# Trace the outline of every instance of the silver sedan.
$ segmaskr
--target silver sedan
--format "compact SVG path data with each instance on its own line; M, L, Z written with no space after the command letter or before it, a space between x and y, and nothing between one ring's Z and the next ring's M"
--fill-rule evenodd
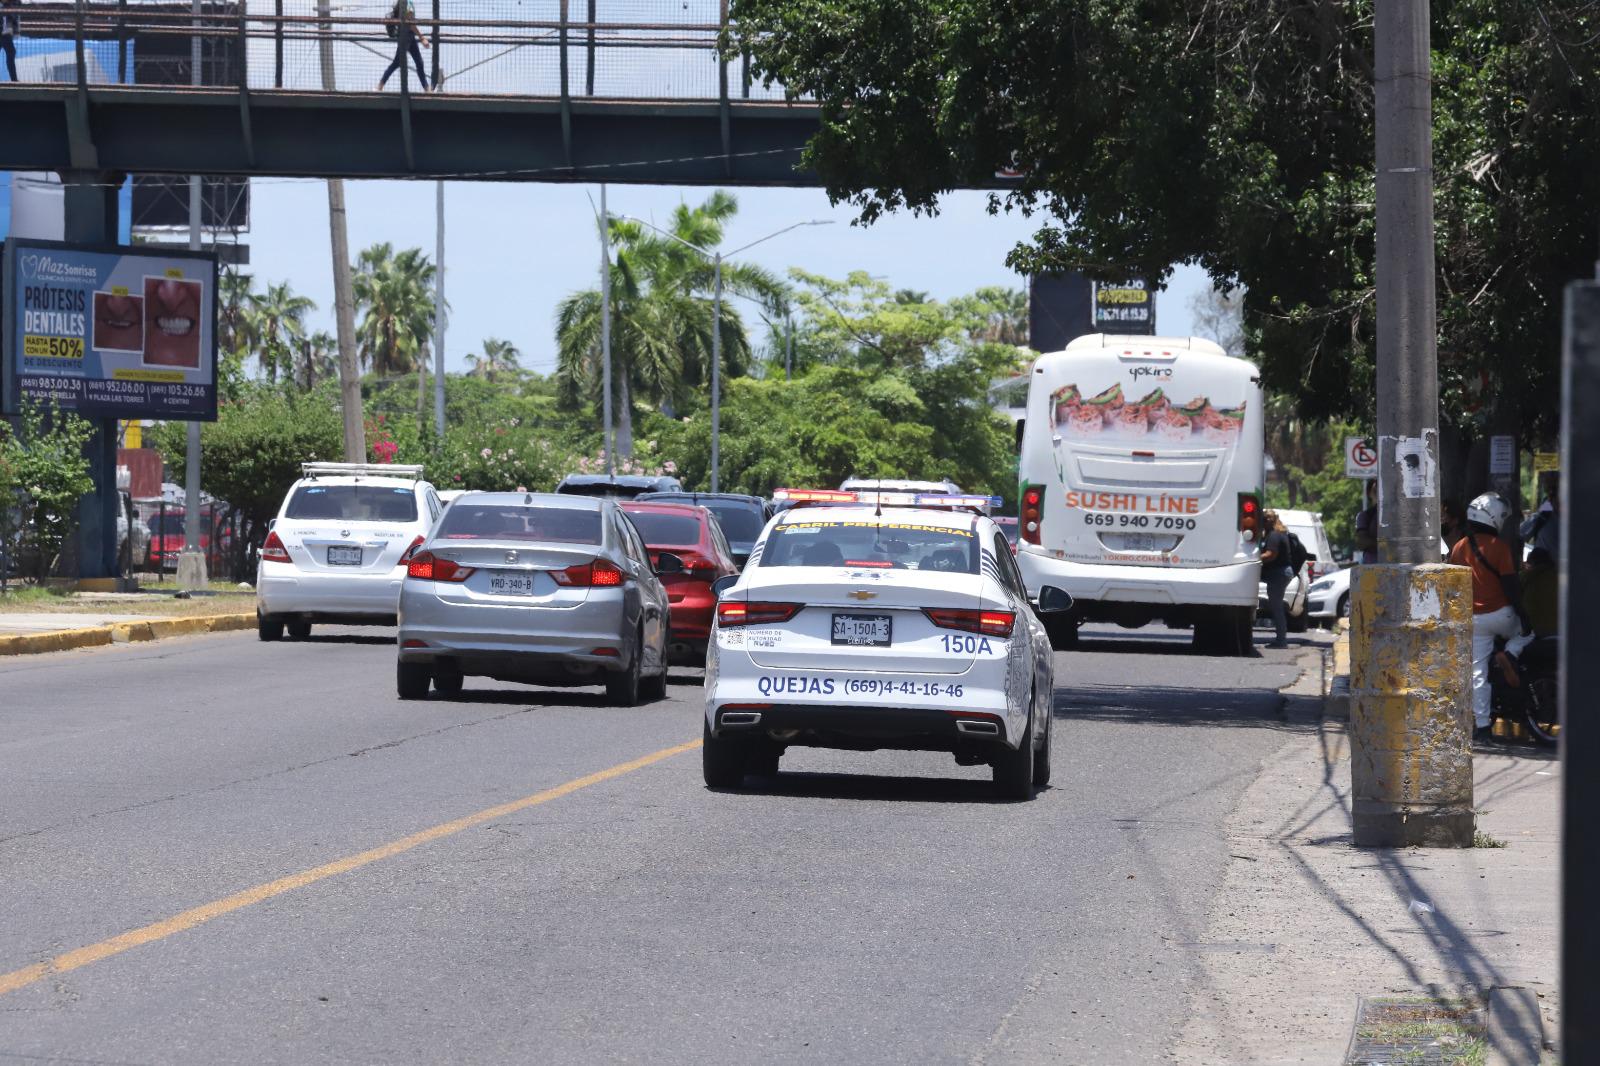
M623 706L664 695L667 671L668 598L657 574L681 571L681 559L660 555L655 570L637 530L611 499L548 494L472 492L456 499L409 561L399 603L397 690L401 699L423 698L431 682L440 694L457 694L468 674L506 681L553 685L604 685L610 702Z

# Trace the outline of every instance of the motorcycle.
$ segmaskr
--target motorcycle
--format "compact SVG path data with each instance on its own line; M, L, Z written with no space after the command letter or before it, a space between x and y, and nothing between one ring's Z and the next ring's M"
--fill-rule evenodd
M1522 730L1536 743L1547 745L1556 743L1559 730L1558 686L1558 636L1536 638L1514 654L1508 649L1504 640L1497 641L1491 660L1492 716L1505 724L1506 733L1512 735ZM1503 735L1497 727L1495 735Z

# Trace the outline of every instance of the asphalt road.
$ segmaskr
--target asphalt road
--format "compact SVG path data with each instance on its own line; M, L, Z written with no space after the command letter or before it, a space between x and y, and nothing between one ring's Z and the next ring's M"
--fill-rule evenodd
M707 792L700 781L698 676L677 676L666 701L628 710L603 707L598 690L540 690L472 679L460 698L403 704L394 698L392 631L320 630L310 642L270 644L231 634L0 662L0 1062L204 1063L411 1062L1151 1062L1160 1058L1200 977L1196 939L1227 850L1217 827L1285 729L1278 690L1299 674L1295 651L1240 661L1188 656L1178 633L1152 640L1103 630L1057 661L1055 784L1029 805L992 802L986 772L933 754L790 752L775 787L739 794Z

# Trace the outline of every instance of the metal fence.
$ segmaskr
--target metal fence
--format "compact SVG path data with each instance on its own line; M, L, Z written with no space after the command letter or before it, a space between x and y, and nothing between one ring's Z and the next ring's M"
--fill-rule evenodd
M782 88L753 82L747 57L719 50L730 24L724 0L414 0L419 39L413 43L429 83L446 94L567 99L709 101L784 99ZM248 0L244 3L83 0L77 3L29 4L22 9L22 40L58 40L95 45L76 48L75 71L53 68L55 80L70 72L82 84L119 84L186 89L194 85L192 56L198 51L202 86L266 91L372 93L391 62L404 60L383 91L422 92L406 32L397 30L389 0Z

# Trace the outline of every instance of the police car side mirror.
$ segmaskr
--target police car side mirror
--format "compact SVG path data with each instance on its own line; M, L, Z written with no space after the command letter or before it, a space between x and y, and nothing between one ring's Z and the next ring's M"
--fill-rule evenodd
M684 563L680 556L662 551L658 556L654 571L658 575L682 574L685 570Z
M1064 590L1055 586L1045 585L1040 588L1037 603L1039 613L1058 613L1068 611L1073 607L1073 598Z
M719 599L738 582L738 575L727 575L717 579L712 586L713 592Z

